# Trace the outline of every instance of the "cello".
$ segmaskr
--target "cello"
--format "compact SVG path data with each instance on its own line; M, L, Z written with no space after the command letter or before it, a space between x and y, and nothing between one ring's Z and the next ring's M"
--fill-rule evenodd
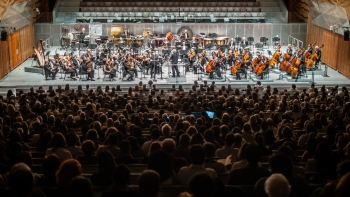
M252 62L250 66L251 67L252 67L257 64L259 60L258 57L255 57Z
M234 65L232 66L230 70L232 75L236 75L237 71L241 68L241 63L239 59L238 59Z
M269 66L271 66L271 67L276 65L277 63L277 61L281 55L281 49L280 51L281 46L285 45L284 44L283 42L282 45L278 46L278 48L273 55L269 62Z
M318 57L318 56L316 52L316 51L311 55L310 59L306 62L306 68L308 69L312 68L313 64L314 66L314 62ZM321 47L318 48L320 49L324 47L324 45L323 43Z
M206 66L206 68L205 68L208 73L212 72L215 68L214 60L212 60L214 59L210 60L208 64Z
M254 71L257 76L261 75L262 71L266 69L266 63L265 65L266 58L264 55L262 59L256 67L255 67Z

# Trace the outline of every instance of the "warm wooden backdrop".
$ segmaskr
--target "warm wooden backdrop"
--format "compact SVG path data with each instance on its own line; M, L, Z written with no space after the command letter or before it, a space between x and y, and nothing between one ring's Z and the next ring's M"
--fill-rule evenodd
M312 43L316 42L316 44L320 46L320 45L324 44L324 48L322 50L322 61L335 69L339 71L348 78L350 78L350 41L344 41L344 36L334 33L328 30L312 24L311 18L309 16L308 25L307 42Z

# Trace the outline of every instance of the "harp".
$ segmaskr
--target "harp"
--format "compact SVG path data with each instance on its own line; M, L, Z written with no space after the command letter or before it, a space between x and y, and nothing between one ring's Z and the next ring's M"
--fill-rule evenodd
M43 41L41 40L39 40L37 44L37 47L34 46L33 48L36 56L37 58L37 60L39 67L43 68L45 63L45 58L44 54L45 50L43 46Z

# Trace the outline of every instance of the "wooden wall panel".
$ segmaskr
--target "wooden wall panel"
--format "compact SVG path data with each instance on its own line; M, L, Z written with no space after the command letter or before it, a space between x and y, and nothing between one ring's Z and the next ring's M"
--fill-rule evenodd
M8 50L8 42L6 41L0 41L0 50L1 48L0 57L0 76L1 80L7 73L9 69L10 71L10 62Z
M324 44L324 48L322 50L322 61L328 65L339 71L348 78L350 78L350 71L349 67L350 63L350 57L349 53L350 49L350 41L345 41L343 36L332 32L328 30L312 24L310 17L309 16L308 22L308 26L307 43L312 43L316 42L318 46Z

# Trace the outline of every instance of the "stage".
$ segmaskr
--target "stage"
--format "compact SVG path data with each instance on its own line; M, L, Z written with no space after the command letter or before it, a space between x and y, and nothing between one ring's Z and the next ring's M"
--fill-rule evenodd
M176 78L169 78L167 63L163 64L163 69L162 80L160 74L156 76L157 81L156 82L147 75L145 79L141 79L141 74L139 70L138 77L133 81L121 81L119 74L116 81L110 82L107 78L103 81L104 76L101 68L95 70L95 81L90 81L80 80L74 81L67 77L66 80L60 79L62 73L58 72L55 81L50 78L46 81L43 74L27 72L24 71L25 67L30 68L37 63L31 58L29 58L13 70L0 82L0 94L4 94L9 88L19 89L22 88L24 89L35 86L36 87L40 86L47 87L51 85L55 86L60 85L70 84L72 88L76 88L79 85L84 85L89 84L92 89L100 85L103 87L106 85L114 86L119 85L123 88L133 87L138 84L140 80L146 85L151 79L155 85L156 84L158 88L169 88L173 84L181 84L185 89L189 90L196 79L201 84L205 79L209 83L213 80L209 80L207 75L202 75L202 80L198 80L199 75L196 75L191 72L187 73L183 78L183 67L179 69L182 77L176 82ZM223 74L223 80L214 80L216 84L219 87L230 84L234 88L244 88L248 84L254 85L258 80L261 81L264 86L270 85L282 90L286 88L290 88L293 83L297 85L298 88L309 87L312 82L312 72L308 70L308 76L301 77L297 82L293 79L274 69L270 69L269 75L267 79L261 80L255 78L255 74L248 74L248 79L236 80L234 76L230 74L230 70L225 71L227 75ZM321 63L321 70L314 71L314 81L318 87L324 84L328 87L337 85L342 86L350 86L350 80L337 71ZM51 47L50 58L57 52L63 54L65 50L59 50L60 47ZM269 49L264 49L264 55L268 56L267 50L275 51L271 46ZM328 77L323 77L325 67L328 67L327 71ZM282 49L284 52L286 48L284 45ZM180 82L185 78L186 81ZM255 48L253 54L255 54Z

